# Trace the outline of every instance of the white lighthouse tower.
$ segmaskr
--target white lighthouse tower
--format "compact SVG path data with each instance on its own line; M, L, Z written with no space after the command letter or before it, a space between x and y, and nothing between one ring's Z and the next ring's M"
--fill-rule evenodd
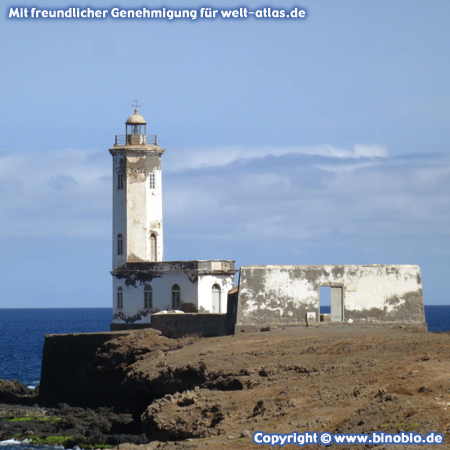
M161 168L161 157L165 150L158 146L156 135L147 135L147 121L138 113L137 103L135 111L126 121L126 134L120 136L116 135L114 146L109 150L113 158L113 268L113 319L111 330L138 328L150 326L152 314L162 311L179 311L195 313L227 313L227 293L234 285L234 261L226 260L217 260L163 261L162 173Z
M146 134L147 121L138 113L137 106L135 112L126 121L126 134L121 136L116 135L115 146L109 150L113 157L113 269L118 269L126 263L137 262L154 262L163 260L163 231L161 157L165 150L158 147L156 136Z

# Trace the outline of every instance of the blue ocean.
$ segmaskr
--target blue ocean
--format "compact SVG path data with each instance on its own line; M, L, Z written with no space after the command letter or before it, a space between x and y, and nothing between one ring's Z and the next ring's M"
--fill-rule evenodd
M41 369L42 354L45 335L50 334L78 333L100 331L109 331L109 327L112 320L112 308L81 308L79 309L0 309L0 378L9 380L16 379L30 387L39 385Z

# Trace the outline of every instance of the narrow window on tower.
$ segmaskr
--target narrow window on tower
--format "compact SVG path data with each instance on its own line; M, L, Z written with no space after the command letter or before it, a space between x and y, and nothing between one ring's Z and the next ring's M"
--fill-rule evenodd
M117 254L119 255L123 255L123 238L121 234L119 234L117 238Z
M123 190L124 186L124 178L123 173L118 173L117 184L117 189L119 190Z
M152 309L153 307L153 302L152 287L148 285L146 285L144 289L144 309Z
M150 260L153 261L157 261L157 240L156 235L152 233L150 237Z
M149 173L149 185L150 189L155 189L155 173Z
M180 309L181 305L180 288L176 283L172 288L172 308L175 309Z
M117 290L117 307L118 309L122 309L123 307L123 289L122 287L118 287Z

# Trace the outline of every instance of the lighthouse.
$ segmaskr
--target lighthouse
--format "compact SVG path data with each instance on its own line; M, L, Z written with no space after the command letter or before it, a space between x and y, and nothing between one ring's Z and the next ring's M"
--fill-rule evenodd
M114 145L109 150L113 159L113 223L112 230L113 319L111 330L139 328L149 326L152 314L162 311L176 311L194 313L227 313L227 292L234 287L234 261L220 260L163 261L163 233L162 180L161 159L165 150L159 147L156 135L147 134L147 120L139 113L137 101L134 112L125 122L125 135L116 135Z
M126 121L125 135L116 135L114 145L110 150L113 160L113 270L118 268L129 262L154 262L163 260L163 234L161 157L165 150L158 147L156 135L147 135L147 123L136 107L134 113Z

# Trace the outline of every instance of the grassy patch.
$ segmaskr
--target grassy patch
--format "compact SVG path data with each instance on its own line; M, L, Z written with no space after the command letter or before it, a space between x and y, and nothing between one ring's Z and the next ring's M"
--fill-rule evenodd
M61 445L63 446L68 443L74 441L74 437L60 436L50 436L43 438L36 436L28 436L25 438L33 444L38 445L47 445L51 446L56 445Z
M16 417L12 418L4 418L0 419L3 421L12 422L26 422L34 420L36 420L36 418L30 417Z
M62 418L60 417L38 417L27 416L23 417L5 418L0 419L0 420L4 421L13 422L26 422L33 421L38 422L53 423L62 420Z

